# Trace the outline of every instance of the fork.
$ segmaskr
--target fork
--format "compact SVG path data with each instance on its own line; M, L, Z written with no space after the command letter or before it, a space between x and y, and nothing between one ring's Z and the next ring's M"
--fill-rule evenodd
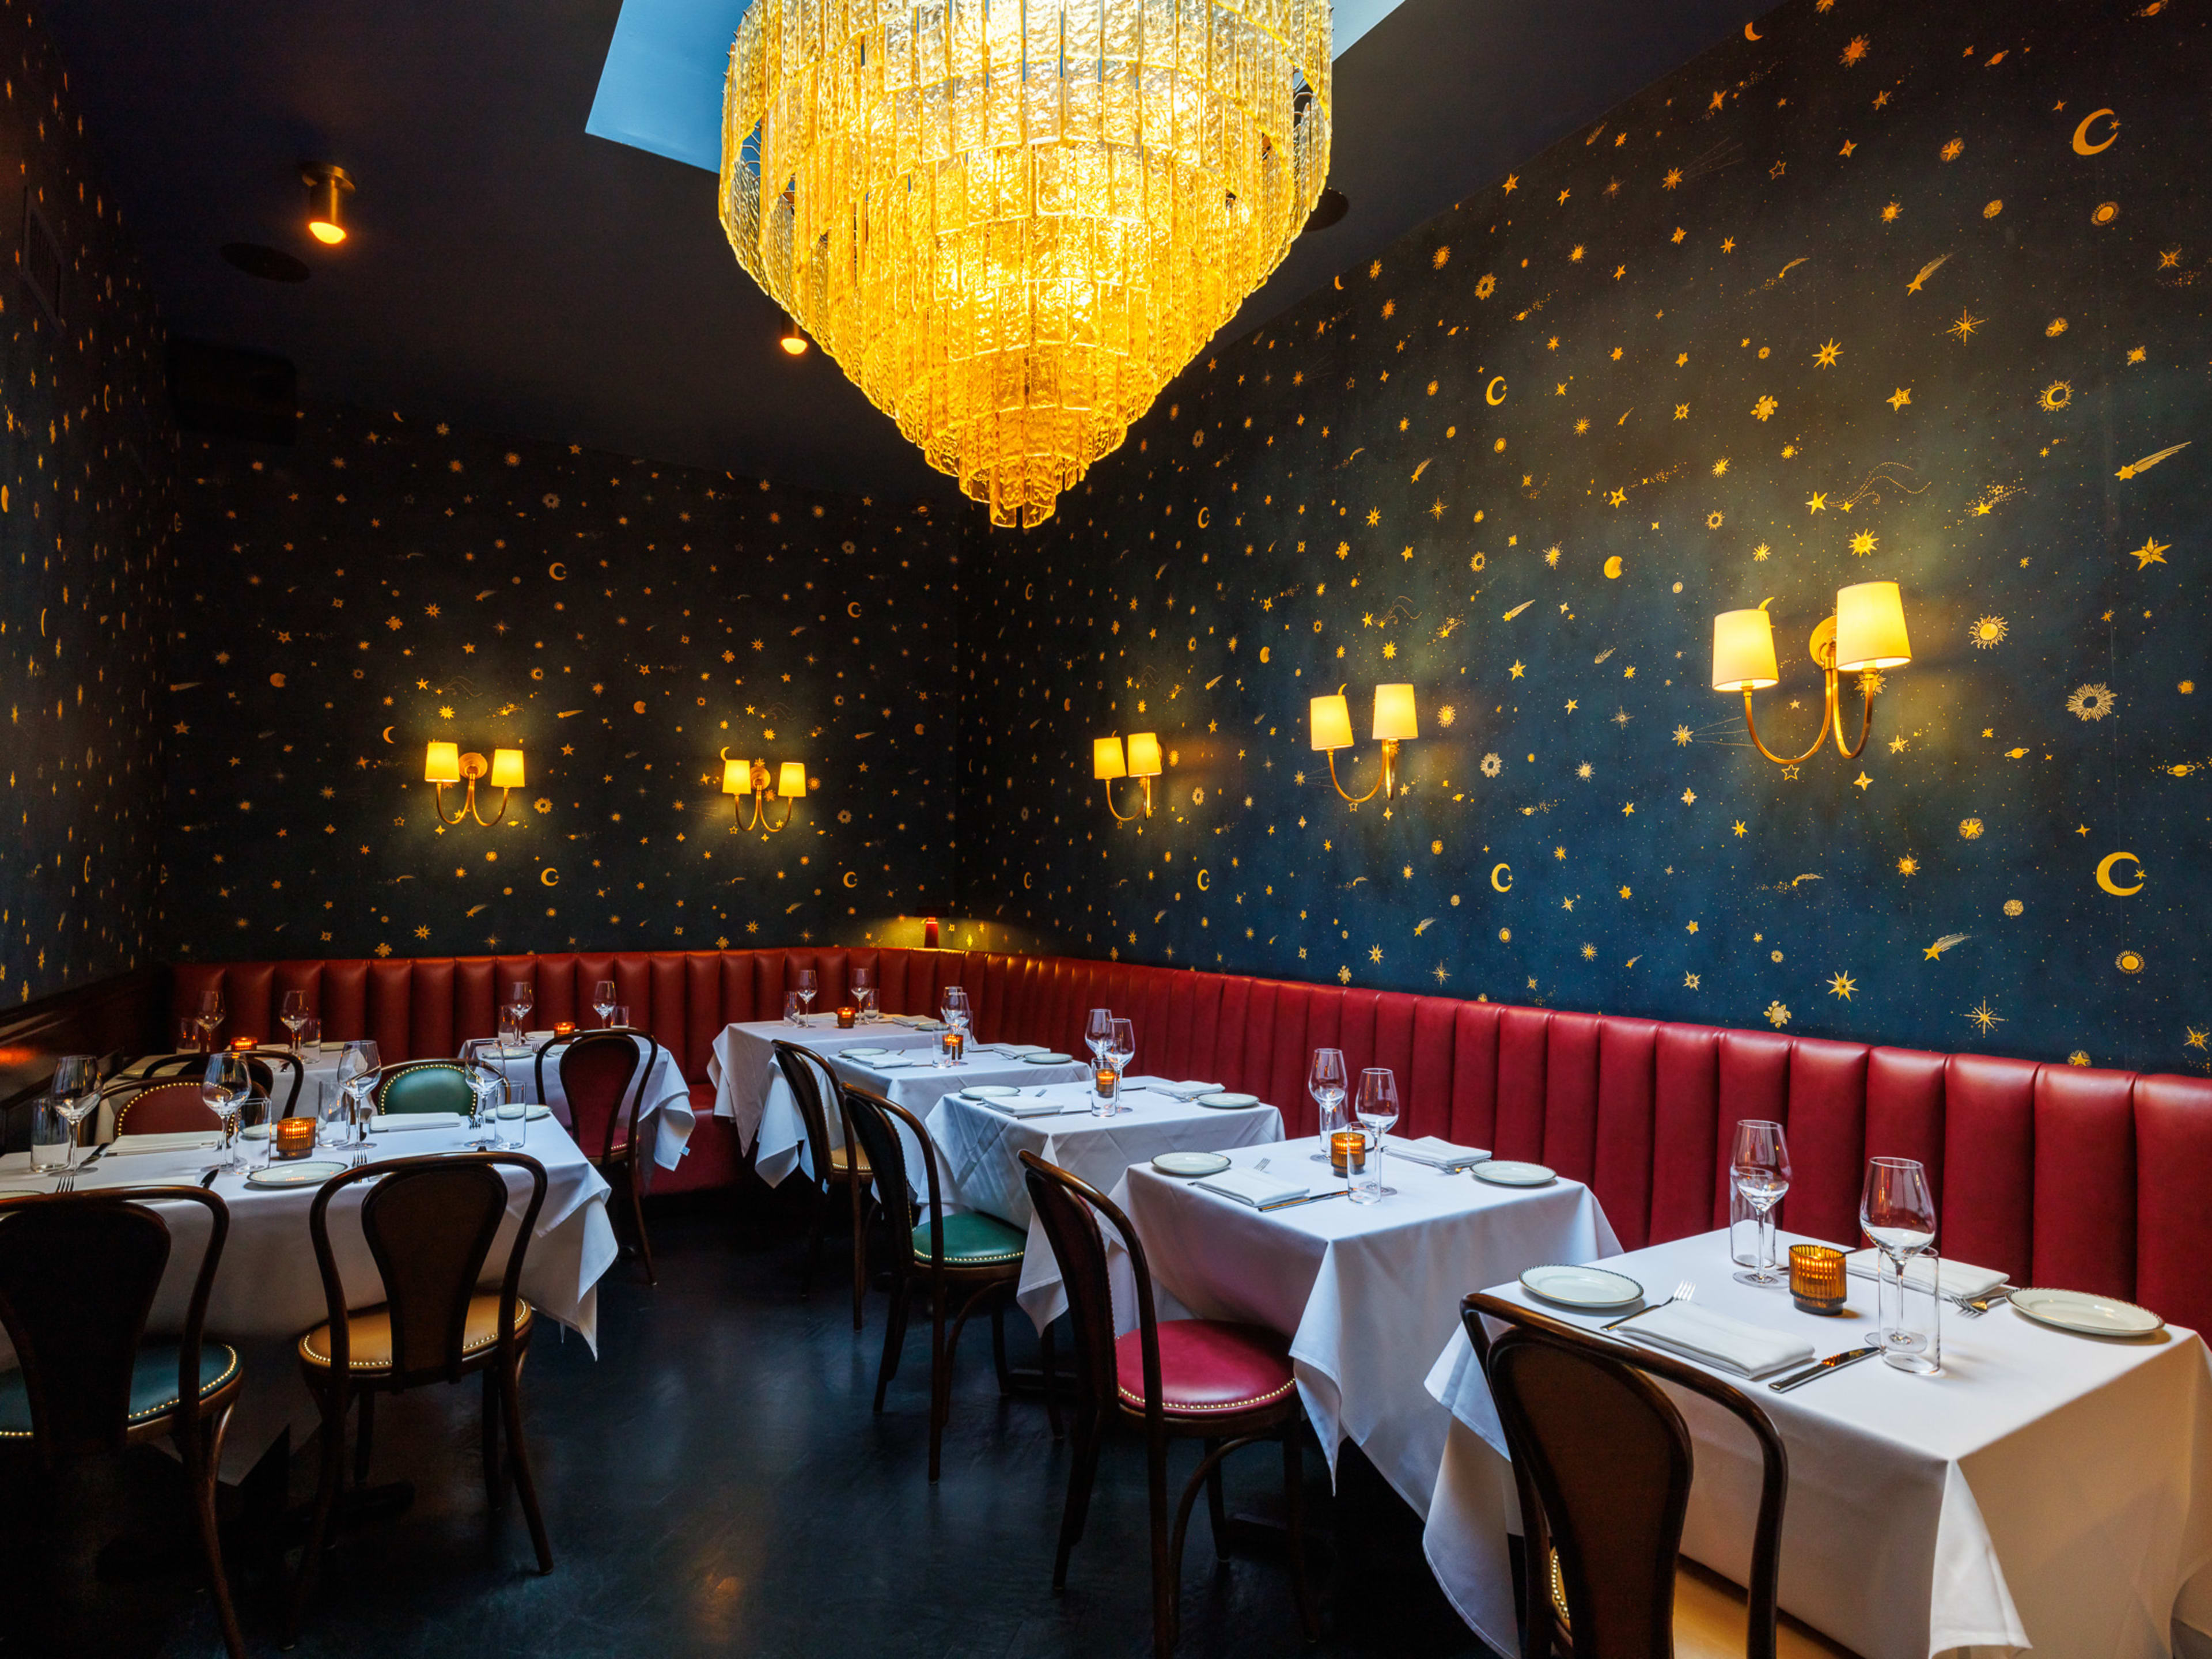
M76 1171L74 1164L64 1167L58 1177L55 1190L57 1195L74 1192Z
M1998 1300L2009 1298L2013 1289L2008 1285L2000 1285L1976 1297L1971 1297L1961 1295L1945 1297L1945 1300L1960 1310L1962 1316L1971 1319L1984 1316Z
M1695 1282L1686 1279L1677 1283L1672 1294L1665 1301L1642 1308L1599 1328L1601 1330L1608 1331L1633 1319L1675 1302L1690 1302L1694 1298Z

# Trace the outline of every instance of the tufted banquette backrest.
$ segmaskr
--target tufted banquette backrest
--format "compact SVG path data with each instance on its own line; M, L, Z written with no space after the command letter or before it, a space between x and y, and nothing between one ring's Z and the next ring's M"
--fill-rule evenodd
M1549 1164L1593 1186L1624 1245L1632 1248L1726 1224L1728 1139L1740 1118L1771 1118L1787 1125L1796 1170L1782 1224L1818 1237L1854 1243L1863 1158L1881 1153L1922 1158L1937 1185L1945 1253L2008 1273L2014 1283L2057 1285L2139 1299L2185 1326L2212 1328L2212 1079L2087 1069L1983 1055L1935 1054L1789 1036L1072 958L882 948L180 964L173 979L179 1012L218 981L227 994L229 1036L282 1036L276 1013L287 990L305 990L329 1038L373 1036L386 1060L452 1054L465 1037L491 1035L506 986L519 979L534 986L533 1026L598 1024L586 1000L602 978L702 1084L714 1038L726 1024L775 1017L798 968L817 970L817 1012L839 1005L854 965L873 969L885 1012L933 1012L945 985L968 988L981 1038L1042 1042L1078 1053L1086 1011L1105 1006L1136 1022L1138 1072L1217 1081L1278 1104L1295 1133L1311 1133L1315 1111L1303 1085L1312 1048L1340 1048L1350 1070L1387 1065L1399 1079L1404 1133L1436 1133Z

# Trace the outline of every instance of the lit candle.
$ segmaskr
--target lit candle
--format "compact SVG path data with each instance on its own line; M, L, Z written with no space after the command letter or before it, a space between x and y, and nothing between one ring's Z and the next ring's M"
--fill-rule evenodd
M556 1037L559 1039L566 1039L574 1036L577 1028L573 1021L560 1021L556 1023L553 1028Z
M316 1120L311 1116L294 1116L278 1120L272 1127L272 1143L275 1157L294 1158L306 1156L314 1147L317 1128Z
M1095 1091L1100 1098L1111 1101L1115 1097L1119 1079L1119 1073L1111 1068L1101 1067L1095 1072Z
M851 1029L854 1027L857 1020L857 1011L854 1006L848 1005L840 1006L837 1011L837 1025L839 1029Z
M1340 1130L1330 1135L1329 1154L1332 1170L1338 1175L1346 1176L1364 1170L1367 1149L1365 1133L1358 1130Z
M1800 1310L1813 1314L1832 1315L1844 1312L1845 1297L1845 1266L1844 1252L1826 1245L1801 1243L1790 1247L1790 1284L1793 1300Z
M258 1040L249 1036L241 1036L233 1039L229 1046L235 1052L250 1052L258 1048Z
M941 1044L949 1062L957 1063L961 1060L963 1048L963 1035L957 1030L947 1030L941 1035Z

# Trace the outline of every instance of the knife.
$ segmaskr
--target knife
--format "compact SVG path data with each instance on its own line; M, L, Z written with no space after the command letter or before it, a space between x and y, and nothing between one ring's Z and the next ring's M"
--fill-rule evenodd
M1777 1392L1787 1392L1832 1371L1872 1357L1881 1350L1875 1346L1861 1346L1839 1352L1769 1383L1770 1389Z
M1283 1208L1294 1207L1329 1199L1348 1195L1348 1187L1285 1200L1258 1206L1262 1212L1273 1212Z

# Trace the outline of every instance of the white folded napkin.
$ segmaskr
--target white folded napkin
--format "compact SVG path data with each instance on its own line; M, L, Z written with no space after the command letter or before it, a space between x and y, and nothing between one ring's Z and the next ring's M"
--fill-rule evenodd
M1434 1135L1409 1139L1395 1139L1385 1141L1386 1152L1444 1170L1458 1170L1490 1159L1489 1151L1455 1145Z
M1125 1090L1147 1091L1166 1094L1187 1103L1202 1095L1223 1091L1223 1085L1218 1083L1177 1081L1155 1076L1134 1076L1123 1079L1121 1087Z
M879 1071L932 1067L935 1063L934 1056L927 1050L913 1054L890 1053L878 1055L854 1062L871 1070Z
M1195 1185L1260 1210L1308 1196L1312 1188L1306 1182L1246 1168L1235 1167L1198 1181Z
M116 1137L111 1144L110 1156L124 1156L188 1149L212 1148L219 1143L220 1133L213 1131L194 1131L141 1133L127 1133Z
M1747 1377L1758 1378L1810 1362L1815 1351L1809 1340L1769 1330L1686 1302L1676 1301L1662 1305L1620 1327L1618 1334Z
M379 1133L395 1131L428 1129L450 1129L462 1127L467 1121L461 1114L445 1112L412 1112L405 1113L378 1114L373 1121L373 1131Z
M1043 1045L1013 1042L1000 1042L987 1046L999 1053L1014 1057L1051 1052Z
M1064 1103L1033 1096L990 1097L983 1103L998 1111L1019 1118L1055 1115L1068 1109Z
M1940 1261L1942 1293L1954 1297L1978 1297L2007 1281L2008 1274L1948 1258ZM1915 1289L1925 1293L1936 1293L1937 1265L1925 1254L1908 1259L1905 1267L1905 1280ZM1849 1253L1845 1258L1846 1272L1863 1278L1878 1279L1883 1264L1880 1251L1871 1247Z

